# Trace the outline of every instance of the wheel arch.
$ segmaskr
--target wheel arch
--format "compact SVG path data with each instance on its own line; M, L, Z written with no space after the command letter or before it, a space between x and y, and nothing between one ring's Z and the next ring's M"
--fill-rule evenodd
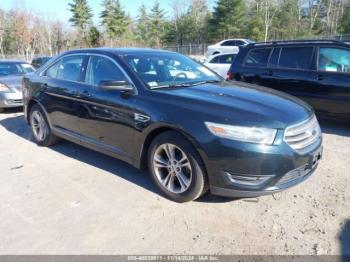
M43 111L48 122L51 128L51 122L48 116L47 111L46 111L44 106L37 100L35 99L31 99L28 103L26 107L26 120L29 125L30 123L30 113L33 106L36 105L40 106Z
M142 169L146 169L148 165L147 162L147 157L150 145L155 138L162 133L170 131L173 131L178 133L184 137L191 143L195 150L198 154L207 174L208 174L207 169L204 153L197 149L202 148L198 145L200 144L194 139L194 137L189 134L185 131L175 126L169 125L161 125L163 126L159 126L155 127L148 131L143 143L142 143L140 152L139 157L140 155L139 160L136 166Z

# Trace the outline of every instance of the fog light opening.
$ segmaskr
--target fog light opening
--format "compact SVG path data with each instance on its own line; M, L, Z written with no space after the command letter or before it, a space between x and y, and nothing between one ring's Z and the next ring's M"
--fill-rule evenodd
M273 175L260 176L248 175L245 176L241 175L237 175L226 172L226 175L232 183L240 185L253 186L258 186L263 184L275 176Z

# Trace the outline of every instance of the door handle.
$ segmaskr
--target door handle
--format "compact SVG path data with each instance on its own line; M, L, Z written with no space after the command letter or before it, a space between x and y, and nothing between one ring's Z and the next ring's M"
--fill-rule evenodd
M81 93L81 97L91 97L91 93L88 91L86 90Z

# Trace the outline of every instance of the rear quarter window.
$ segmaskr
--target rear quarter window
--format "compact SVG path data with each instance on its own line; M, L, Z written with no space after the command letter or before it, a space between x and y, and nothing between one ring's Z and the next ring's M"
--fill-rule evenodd
M258 67L267 67L267 65L272 48L260 48L258 49L253 49L248 52L248 54L245 59L244 64L245 66Z

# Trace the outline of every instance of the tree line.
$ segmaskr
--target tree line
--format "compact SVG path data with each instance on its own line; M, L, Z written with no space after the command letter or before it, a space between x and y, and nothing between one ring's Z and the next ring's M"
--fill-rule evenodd
M161 8L159 0L154 0L153 6L148 9L144 4L139 8L137 17L133 18L124 9L119 0L104 0L100 2L104 10L98 15L98 23L93 18L93 11L86 0L71 0L68 7L71 13L69 21L52 20L22 8L18 8L7 11L0 9L0 55L11 54L20 55L28 59L37 54L43 54L54 55L64 50L75 48L106 46L126 46L155 47L193 45L203 46L223 39L240 37L247 38L257 41L266 41L274 39L290 39L328 37L344 34L350 34L350 0L217 0L211 11L206 0L174 0L168 12Z

